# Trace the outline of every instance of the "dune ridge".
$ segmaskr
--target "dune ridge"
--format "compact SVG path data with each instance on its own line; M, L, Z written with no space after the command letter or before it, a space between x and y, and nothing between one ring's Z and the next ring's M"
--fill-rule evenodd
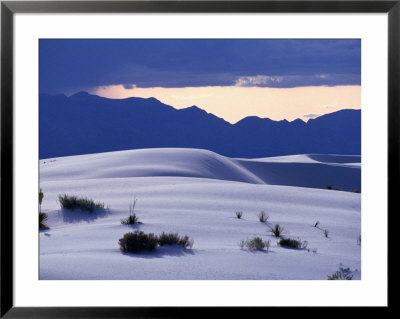
M232 181L256 184L281 185L317 188L325 188L330 186L346 190L361 189L361 157L354 155L324 155L312 154L254 159L237 159L219 155L210 151L198 149L164 148L156 148L154 149L143 149L64 157L60 158L41 160L41 178L49 180L142 177L158 177L162 176L191 177Z

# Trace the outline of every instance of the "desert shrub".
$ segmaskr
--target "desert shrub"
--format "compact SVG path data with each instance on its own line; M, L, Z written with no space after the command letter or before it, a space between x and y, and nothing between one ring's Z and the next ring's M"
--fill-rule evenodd
M119 239L120 250L124 252L129 252L134 253L142 251L153 251L156 247L158 242L158 238L152 233L147 234L141 231L136 230L138 231L126 233L123 237Z
M328 274L328 280L352 280L353 277L354 276L349 274L349 268L345 268L347 269L340 268L340 269L331 275L329 276Z
M48 219L48 215L45 213L39 212L39 229L49 229L49 228L46 223L47 219Z
M325 238L328 238L329 234L329 231L326 229L324 229L323 232Z
M361 246L361 234L360 234L357 239L357 244Z
M270 216L264 213L266 212L262 211L258 216L260 222L264 222L268 221L269 217Z
M62 208L71 210L80 209L83 211L87 211L92 212L97 209L104 209L104 204L102 203L95 203L93 200L86 198L74 196L70 196L65 194L58 196L58 200Z
M130 212L128 217L124 219L121 220L121 224L130 224L128 225L136 224L140 223L139 220L134 211L135 205L137 201L136 197L133 202L130 205Z
M284 231L284 228L282 227L278 224L276 224L269 232L273 234L276 237L281 237Z
M239 219L241 219L241 218L243 214L241 211L236 211L238 212L235 212L236 217Z
M320 222L318 220L314 225L314 227L318 227L318 226Z
M43 193L42 189L40 189L39 194L39 203L41 206L44 197L44 193Z
M270 240L264 241L259 237L254 237L253 239L249 240L241 240L241 243L240 241L239 246L242 248L240 249L256 250L264 250L264 248L266 248L268 252L270 245Z
M337 187L327 186L326 189L330 190L334 190L338 191L341 189Z
M160 246L169 245L178 245L183 247L184 248L192 248L194 242L192 238L191 240L187 235L181 237L176 233L165 233L163 232L162 234L158 236L158 243Z
M315 255L316 254L318 250L316 249L318 248L313 248L312 251Z
M298 240L289 238L282 238L277 244L283 247L296 248L296 249L305 248L307 247L308 243L307 241L301 241L299 238Z
M39 194L39 212L41 212L41 207L44 196L44 194L42 190L43 189L40 189Z

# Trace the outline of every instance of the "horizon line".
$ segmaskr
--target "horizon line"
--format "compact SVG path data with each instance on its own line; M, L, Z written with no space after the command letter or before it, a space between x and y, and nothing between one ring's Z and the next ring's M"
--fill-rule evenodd
M305 120L299 117L291 120L284 118L280 120L275 120L268 117L262 117L255 115L249 115L242 118L233 123L211 112L209 112L203 108L195 104L181 108L178 108L173 105L162 102L161 100L155 97L142 97L134 96L115 98L98 95L85 90L81 90L69 95L64 93L58 93L54 94L42 92L39 92L39 95L45 95L53 97L58 96L64 96L69 99L70 98L77 95L84 95L82 94L98 97L103 99L114 100L119 100L138 99L147 100L154 99L160 103L173 108L178 111L192 108L194 107L225 121L226 122L232 125L235 125L243 120L247 118L257 118L261 120L269 120L275 122L285 122L292 123L299 120L306 124L310 121L308 120L316 119L323 116L335 113L342 111L352 110L353 111L361 111L361 108L346 108L332 111L328 113L320 114L314 117L309 117Z

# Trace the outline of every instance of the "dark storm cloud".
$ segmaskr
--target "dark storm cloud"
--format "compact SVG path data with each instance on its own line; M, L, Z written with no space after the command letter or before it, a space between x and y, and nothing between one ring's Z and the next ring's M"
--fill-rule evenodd
M170 87L239 85L246 86L290 87L313 85L338 85L361 84L361 40L355 40L84 40L55 40L45 39L40 41L40 91L48 93L66 93L98 86L121 84L127 87Z

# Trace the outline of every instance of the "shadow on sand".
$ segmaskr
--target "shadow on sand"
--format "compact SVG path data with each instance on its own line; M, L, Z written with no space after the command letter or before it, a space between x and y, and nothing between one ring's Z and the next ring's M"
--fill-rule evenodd
M39 231L39 233L44 233L44 235L49 237L52 235L48 232L50 232L50 228L40 228Z
M134 224L125 224L121 223L121 225L132 231L139 230L143 223L142 222L138 222Z
M110 213L108 209L99 209L92 212L88 212L80 210L79 209L75 210L62 209L58 212L62 217L64 222L71 223L77 223L85 221L89 223L94 221L100 218L104 218L111 214Z
M122 254L130 257L137 258L143 258L147 259L158 258L162 258L166 256L181 257L187 255L194 255L195 251L191 249L187 249L179 246L177 245L170 245L172 246L167 246L157 247L154 251L148 252L144 252L132 253L122 252Z
M256 254L262 253L260 254L272 254L270 253L274 254L275 253L274 251L263 249L265 250L254 250L245 249L241 250L247 253Z

